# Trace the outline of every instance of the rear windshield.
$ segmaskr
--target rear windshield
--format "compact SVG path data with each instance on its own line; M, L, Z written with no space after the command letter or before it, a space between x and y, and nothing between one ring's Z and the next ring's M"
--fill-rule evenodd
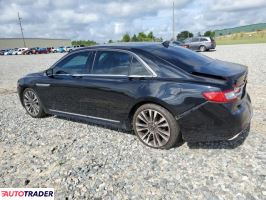
M182 47L174 47L170 46L167 48L160 48L156 49L151 52L152 54L165 60L169 62L175 66L180 68L190 73L192 72L195 67L199 67L207 64L213 61L213 59L206 56L200 53L195 52Z

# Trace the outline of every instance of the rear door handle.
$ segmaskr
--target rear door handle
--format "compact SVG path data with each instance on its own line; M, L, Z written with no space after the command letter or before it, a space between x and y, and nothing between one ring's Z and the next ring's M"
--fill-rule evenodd
M84 76L80 74L73 74L72 77L75 78L82 78Z
M41 87L49 87L50 85L51 84L41 83L36 83L36 86Z

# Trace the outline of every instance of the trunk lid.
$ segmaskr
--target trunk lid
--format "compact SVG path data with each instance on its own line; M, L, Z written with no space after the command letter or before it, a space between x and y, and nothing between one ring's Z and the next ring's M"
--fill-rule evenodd
M213 60L215 61L200 66L194 67L192 74L199 76L211 78L216 79L224 80L231 84L233 86L241 86L245 84L247 77L247 71L248 73L247 67L239 64L228 62L217 60Z

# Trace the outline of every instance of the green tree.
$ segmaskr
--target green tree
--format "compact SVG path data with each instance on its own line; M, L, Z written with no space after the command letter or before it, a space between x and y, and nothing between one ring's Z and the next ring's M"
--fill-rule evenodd
M137 37L138 41L147 41L147 37L145 33L143 32L139 32Z
M134 34L131 39L132 42L137 42L138 40L137 36L135 35L137 34Z
M193 37L193 33L192 33L188 31L183 31L179 33L178 32L177 39L178 40L185 40L186 38Z
M149 40L150 39L152 41L156 40L155 39L154 34L153 36L153 32L149 32L147 36Z
M75 46L77 45L90 46L98 44L94 41L90 40L85 41L87 40L80 40L76 41L72 41L71 43L74 47L75 44Z
M205 32L204 35L204 36L213 37L215 36L215 31L214 31L209 30Z
M109 43L113 43L113 41L111 39L107 42Z
M130 35L128 33L124 34L121 41L126 42L130 41L137 42L137 41L141 42L146 41L148 42L155 41L159 42L162 41L162 38L156 38L153 34L153 32L148 32L150 33L146 34L144 32L140 32L136 35L135 33L130 39Z
M127 33L123 35L122 42L129 42L130 40L130 35Z

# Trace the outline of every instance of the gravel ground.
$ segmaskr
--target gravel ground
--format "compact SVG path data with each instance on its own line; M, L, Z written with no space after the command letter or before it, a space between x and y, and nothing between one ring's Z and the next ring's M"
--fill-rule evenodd
M27 73L44 69L63 55L61 54L22 56L0 56L0 187L51 187L55 188L56 199L209 199L217 200L222 199L266 199L266 115L266 56L266 44L258 44L254 45L244 45L218 46L216 51L204 53L213 58L249 65L249 83L248 90L253 101L254 115L250 131L245 133L242 137L230 142L196 143L185 143L181 146L167 151L163 150L155 150L142 145L134 135L83 123L71 121L56 117L49 117L42 119L34 119L28 116L20 104L15 91L17 79Z

